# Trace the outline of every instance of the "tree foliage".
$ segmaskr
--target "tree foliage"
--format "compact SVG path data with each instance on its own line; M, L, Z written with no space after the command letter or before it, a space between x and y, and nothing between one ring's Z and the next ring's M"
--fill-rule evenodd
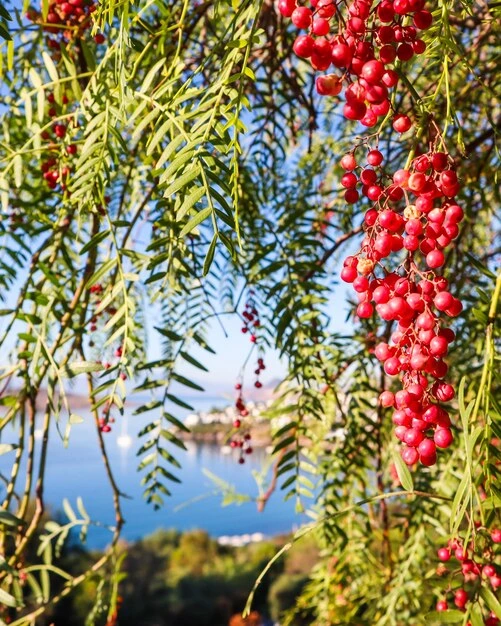
M488 551L487 529L500 528L499 448L501 417L496 346L501 278L495 274L500 251L496 247L499 151L499 6L495 3L440 0L433 8L434 25L426 32L426 52L409 63L395 98L422 125L433 121L454 158L462 184L460 200L465 216L447 259L447 279L466 307L454 323L456 339L449 355L450 375L459 390L455 408L455 443L435 467L409 473L396 455L391 418L376 400L392 383L372 354L377 337L389 337L393 328L355 318L338 285L341 254L350 252L362 237L363 211L343 199L339 161L361 131L359 125L342 121L340 99L318 97L311 68L291 52L295 33L269 0L128 3L103 0L81 25L57 29L48 22L52 3L34 7L0 6L1 137L0 186L1 386L0 454L10 455L0 512L0 600L12 625L30 624L80 585L103 573L90 623L115 623L120 570L117 545L123 523L121 485L117 485L106 452L106 430L134 391L151 397L136 410L152 417L138 438L139 468L147 500L158 508L169 494L169 483L183 478L179 409L187 409L182 390L203 390L182 372L183 362L204 372L203 352L212 352L207 329L222 313L241 315L244 297L253 289L260 313L259 349L278 349L288 367L269 416L290 415L290 422L275 433L275 477L284 493L315 518L307 531L315 534L322 556L285 624L304 614L316 625L439 623L439 613L430 614L450 579L436 576L436 547L458 537ZM86 383L98 441L113 494L115 518L109 551L76 576L59 569L53 561L73 527L85 532L91 523L83 503L65 506L65 522L45 520L44 481L51 424L65 441L79 421L68 394L75 379ZM391 123L382 123L375 137L393 171L405 166L409 153L423 147L420 132L395 138ZM490 590L479 592L464 614L450 611L448 620L479 625L490 610L501 618L499 601ZM45 388L41 438L36 438L38 399ZM348 310L351 321L340 333L332 325ZM162 357L152 362L148 345L162 343ZM162 323L152 329L145 321L153 307ZM25 555L36 539L35 565Z

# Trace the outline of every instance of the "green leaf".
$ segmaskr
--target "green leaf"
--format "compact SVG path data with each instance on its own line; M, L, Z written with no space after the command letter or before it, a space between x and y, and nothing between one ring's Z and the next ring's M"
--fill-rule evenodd
M180 356L186 361L195 367L203 371L208 372L209 370L197 360L193 357L184 351L180 351Z
M210 244L207 254L204 261L203 270L203 275L205 276L208 274L213 261L218 238L216 233L214 233L213 237Z
M183 228L180 234L180 237L183 237L189 233L195 228L203 221L211 215L212 211L211 207L206 207L206 208L198 212Z
M398 452L394 450L393 454L393 458L398 477L403 488L407 491L414 491L414 487L412 477L409 469Z
M100 363L88 361L81 361L77 362L74 362L68 365L61 371L61 375L75 376L83 373L98 372L104 369L102 364Z
M119 260L115 257L105 262L102 266L98 268L94 274L87 280L86 285L91 286L94 284L98 283L100 279L112 270Z
M77 519L76 515L68 500L69 499L64 498L63 501L63 509L66 515L71 522L75 522Z
M466 256L470 264L474 266L477 270L490 279L494 281L496 280L496 275L492 272L475 257L467 251Z
M493 611L498 618L501 619L501 604L494 594L489 588L484 585L480 586L480 594L483 599L490 610Z
M8 21L12 21L12 18L9 12L3 5L0 1L0 17Z
M464 614L460 611L456 610L448 610L446 611L433 611L428 613L424 616L426 624L433 622L448 623L457 623L462 622L464 618Z
M17 188L21 187L23 182L23 161L22 156L18 154L14 157L13 161L14 175L14 183Z
M204 187L197 187L185 198L180 208L176 213L176 217L177 221L181 221L192 207L206 194Z
M166 399L170 400L170 401L179 406L190 411L194 411L194 407L177 397L172 394L166 394Z
M12 444L0 443L0 456L16 449L19 446Z
M57 83L59 80L59 76L55 65L51 57L46 51L42 51L42 56L45 66L50 77L53 82Z
M25 522L11 513L11 512L6 510L0 509L0 524L17 527L17 526L26 524Z
M479 603L475 602L469 606L469 614L468 616L472 626L484 626L484 622L481 609Z
M177 427L185 432L190 432L190 430L186 425L171 414L169 413L164 413L164 418L171 423ZM164 435L164 431L162 431L162 435ZM172 397L169 398L172 400Z
M181 176L177 178L173 183L166 188L163 195L167 198L171 196L185 187L196 178L199 176L201 169L200 165L196 165L195 167L189 169L189 171L185 173Z
M84 245L80 251L80 255L84 254L91 249L98 246L100 242L106 239L110 234L110 230L108 230L99 232L95 235Z
M78 496L76 501L77 507L78 510L83 519L90 520L90 517L85 508L83 502L82 497Z
M155 330L161 334L165 336L172 341L177 342L181 341L183 338L182 336L169 329L165 329L158 327L154 326Z
M280 428L273 436L276 440L280 438L288 431L294 428L298 425L296 421L291 421ZM287 413L289 412L289 408L294 408L292 407L287 407ZM273 418L276 415L272 414Z
M16 607L16 602L15 598L4 590L0 588L0 605L3 604L6 606L12 607Z
M4 39L8 41L12 41L12 38L8 30L4 24L0 22L0 36L4 38Z
M171 375L174 380L185 386L198 391L204 391L204 388L187 378L177 373L173 372Z
M273 450L272 454L276 453L282 449L292 444L296 441L296 437L294 436L289 436L284 439L277 444L276 445Z

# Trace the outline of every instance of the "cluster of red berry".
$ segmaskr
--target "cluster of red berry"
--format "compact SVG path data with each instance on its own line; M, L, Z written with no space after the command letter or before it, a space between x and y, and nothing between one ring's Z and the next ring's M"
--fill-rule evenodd
M115 418L111 414L111 402L106 402L103 407L102 414L98 421L98 425L101 432L106 433L111 432L112 428L110 424L115 423Z
M501 560L501 550L497 547L501 542L501 529L494 529L490 533L482 532L480 537L483 543L483 548L480 553L474 554L474 547L472 543L466 548L460 538L449 541L447 547L443 547L438 550L438 557L441 563L437 570L437 574L443 576L448 573L454 578L460 576L464 579L460 587L455 588L452 582L446 593L453 593L453 604L460 610L465 610L467 603L475 601L479 594L479 588L488 581L495 594L501 586L501 577L498 570ZM484 621L485 626L496 626L500 625L500 620L492 611ZM441 598L436 605L436 610L440 612L448 610L449 606L446 598ZM450 570L445 564L452 561L461 565L459 570L455 564ZM471 622L467 622L467 626L471 626Z
M43 140L49 142L46 146L48 157L42 161L41 167L42 175L50 189L56 189L59 184L62 191L66 190L67 183L71 170L71 158L75 156L77 152L77 145L74 143L68 143L66 139L68 127L67 124L60 121L57 121L52 124L52 133L48 130L42 131L41 136ZM51 119L59 117L68 113L69 97L64 93L58 102L54 93L49 93L47 99L48 104L47 111L48 117Z
M330 74L318 77L316 81L317 92L321 95L338 95L346 82L344 114L346 118L359 121L367 127L374 126L379 118L388 115L391 105L388 91L397 84L398 76L395 70L387 67L397 62L404 62L425 51L426 43L418 37L418 32L428 29L432 23L432 14L424 8L425 0L382 0L374 6L372 1L358 0L348 3L346 15L340 13L345 4L334 0L310 0L311 7L301 5L295 0L279 0L278 9L283 16L288 17L297 28L307 30L309 34L299 35L295 40L294 51L301 58L308 59L315 70L326 71L332 66L343 70L342 75ZM410 128L411 122L406 115L397 115L394 119L394 128L401 133ZM334 19L337 26L334 33Z
M244 311L242 312L243 324L241 331L243 334L250 333L250 339L251 343L256 343L257 340L256 331L260 326L260 319L255 299L255 291L251 288L248 293L247 302L246 300Z
M66 93L59 93L56 89L56 93L49 93L47 99L47 113L49 120L55 120L50 129L43 130L40 137L47 142L46 149L48 154L41 166L43 177L50 189L56 189L59 185L61 190L66 190L68 179L71 172L71 160L77 153L77 145L68 141L69 124L60 119L71 119L71 97ZM92 25L91 14L96 10L97 6L92 0L58 0L49 2L48 13L45 21L40 11L30 8L25 17L40 25L48 34L47 43L51 56L56 64L61 60L61 47L65 48L67 54L77 56L77 54L68 44L82 39L86 30ZM105 36L99 33L93 38L99 45L105 41Z
M255 291L251 288L248 293L244 309L241 315L243 320L242 333L250 333L250 343L257 344L257 330L261 324L255 296ZM242 420L238 418L234 421L233 426L237 433L233 435L230 441L230 447L240 449L239 463L243 464L245 461L244 454L251 454L253 450L250 444L251 436L248 424L243 427ZM242 382L236 382L235 387L238 393L235 404L235 407L240 417L245 418L249 415L243 396L242 389ZM262 386L260 379L261 372L266 369L263 357L258 357L254 373L256 377L254 384L255 388L261 388ZM243 367L244 369L255 346L253 345Z
M262 383L259 379L259 377L262 371L266 369L266 367L264 363L264 359L260 356L257 361L257 365L255 370L254 372L256 376L256 381L255 379L254 385L257 389L262 387Z
M452 330L444 326L445 319L456 317L462 310L461 302L450 293L447 280L434 272L445 264L444 250L458 235L463 212L453 199L460 188L452 162L446 153L434 151L414 158L409 168L397 171L389 185L385 185L383 172L367 167L361 171L362 192L376 202L365 214L366 233L359 253L345 259L340 278L352 284L359 297L357 316L369 319L375 312L385 321L399 323L389 343L382 342L375 346L375 355L384 365L385 372L392 377L400 374L403 388L395 394L387 390L380 395L382 406L396 408L393 417L396 437L404 443L401 456L409 466L419 461L428 466L436 463L436 448L448 448L452 442L451 423L447 411L439 404L449 402L455 396L453 387L443 379L448 369L444 359L455 336ZM353 171L358 167L354 155L349 154L340 161L350 178L345 184L355 185L359 181ZM398 267L391 272L380 262L392 254L401 252ZM368 152L368 162L378 168L382 162L377 149ZM418 263L421 258L424 262L424 267Z
M45 20L40 12L35 9L30 8L25 16L30 20L42 25L43 29L52 36L48 37L47 44L50 49L56 50L60 50L61 45L65 45L69 41L82 38L84 32L91 27L92 23L91 18L91 14L96 10L97 6L92 0L51 0L49 4L47 16ZM105 41L104 35L97 34L94 39L99 45Z
M463 212L454 200L460 188L453 161L447 153L440 150L436 134L427 154L419 154L404 168L389 176L383 168L384 156L377 147L370 148L365 138L361 143L367 147L366 163L359 167L355 154L360 144L342 158L340 164L345 172L341 180L347 203L356 203L364 195L373 205L365 214L365 237L359 252L345 260L340 278L352 284L359 297L357 316L368 319L375 313L385 321L399 323L389 343L381 342L373 350L389 376L401 376L402 389L396 393L384 391L379 400L384 407L394 407L395 434L404 444L401 453L406 464L412 465L419 461L428 467L436 463L436 449L449 447L453 440L449 415L441 405L454 397L454 389L443 379L448 370L444 358L455 335L451 329L444 326L444 317L455 317L462 311L462 304L449 292L447 280L434 272L445 264L444 251L458 235ZM299 28L308 29L308 34L299 36L294 43L295 54L310 59L313 69L326 70L332 65L345 70L341 77L333 74L316 78L317 91L322 95L338 95L346 82L344 116L370 127L390 112L389 89L397 85L398 75L390 65L410 60L414 55L423 53L426 46L417 33L430 27L433 15L425 9L425 0L355 0L345 7L333 0L313 0L310 7L298 5L297 0L279 0L279 10ZM413 126L409 117L392 109L394 131L405 132ZM398 262L388 268L383 265L383 259L398 254ZM331 33L334 19L339 26L336 33Z
M251 444L251 435L248 427L240 418L236 418L233 423L234 432L230 440L230 447L239 450L239 457L238 462L242 465L245 461L245 455L251 454L253 451ZM238 393L235 404L235 407L240 417L246 418L250 413L246 407L242 392L242 383L236 383L235 388Z

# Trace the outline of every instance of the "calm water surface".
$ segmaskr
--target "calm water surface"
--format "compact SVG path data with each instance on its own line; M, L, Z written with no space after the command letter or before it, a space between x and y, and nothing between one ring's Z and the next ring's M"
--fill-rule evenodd
M181 530L203 528L215 537L259 532L270 535L286 532L298 526L304 519L294 513L293 501L284 502L281 491L277 491L268 503L265 512L258 514L255 501L223 507L221 494L216 494L215 484L203 473L204 468L236 487L237 492L255 497L259 494L253 472L260 472L267 462L267 456L264 451L257 450L247 458L245 465L239 465L235 456L222 454L220 446L187 442L187 452L170 445L169 450L182 465L182 469L167 467L183 481L179 484L172 482L166 485L173 495L165 500L164 507L157 512L145 502L140 479L146 472L138 473L137 440L134 435L155 416L149 415L133 416L131 410L125 417L118 417L112 432L106 435L107 448L117 483L122 491L130 497L122 499L123 512L126 522L122 536L128 540L135 540L160 528L175 528ZM68 447L64 447L56 429L51 430L46 480L46 500L53 512L61 510L63 499L67 498L75 509L76 497L80 496L91 518L105 524L113 524L114 519L111 492L97 446L95 430L90 416L83 411L79 411L85 422L73 426ZM97 527L90 530L88 543L92 547L103 547L110 539L110 531ZM198 411L226 404L219 398L206 397L200 400L190 401ZM13 452L0 456L0 470L4 475L9 472L13 456ZM120 447L117 442L125 435L132 436L132 446ZM7 431L1 439L5 444L13 440ZM5 490L2 484L0 494Z

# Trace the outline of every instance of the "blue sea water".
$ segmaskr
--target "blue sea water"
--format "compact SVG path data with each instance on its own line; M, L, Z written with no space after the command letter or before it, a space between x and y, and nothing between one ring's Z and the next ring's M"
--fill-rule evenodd
M164 506L158 512L145 502L140 481L145 472L137 473L138 458L136 454L139 447L136 435L155 415L135 416L131 409L122 417L118 416L112 432L106 434L106 445L116 481L120 489L127 497L122 498L123 515L126 521L122 536L131 542L161 528L175 528L181 530L200 528L207 530L214 537L249 534L259 532L269 536L291 531L305 519L295 513L293 501L284 502L283 493L278 490L269 501L264 512L258 513L255 501L221 507L222 497L214 483L204 473L205 469L235 487L236 492L257 498L259 491L254 474L270 466L268 455L260 448L246 458L245 465L239 465L234 454L224 455L218 445L204 443L186 442L187 452L171 445L169 449L182 465L181 471L169 465L168 470L180 477L181 483L165 482L172 495L166 498ZM91 416L84 411L80 411L83 422L72 427L69 443L65 448L56 429L51 429L45 484L45 499L52 512L60 512L65 497L76 510L76 499L80 496L91 519L105 525L114 525L114 515L110 489L97 444L95 428ZM110 530L96 525L90 529L87 542L91 548L103 548L111 538ZM224 399L206 396L191 402L198 411L225 404ZM4 476L10 472L13 452L0 456L0 470ZM132 441L131 447L120 447L118 441L128 434ZM6 443L14 439L5 432L1 442Z

